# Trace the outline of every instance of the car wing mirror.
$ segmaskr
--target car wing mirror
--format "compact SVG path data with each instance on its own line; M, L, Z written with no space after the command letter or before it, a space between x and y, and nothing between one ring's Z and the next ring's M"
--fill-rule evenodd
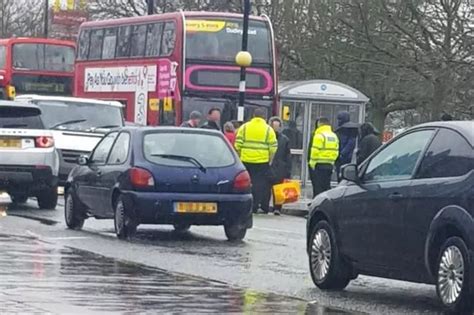
M341 178L348 181L356 183L360 183L360 179L358 175L358 169L356 164L346 164L348 165L344 165L341 169Z
M88 165L90 161L89 157L85 155L82 155L78 157L77 162L79 165L83 166Z

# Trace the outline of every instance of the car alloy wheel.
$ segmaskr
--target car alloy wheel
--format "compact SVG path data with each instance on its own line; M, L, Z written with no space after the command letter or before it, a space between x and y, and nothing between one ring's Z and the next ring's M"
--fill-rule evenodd
M309 264L312 280L317 287L324 290L341 290L345 288L353 277L352 266L345 262L339 251L336 240L335 234L330 224L326 221L318 221L311 229L311 236L309 240Z
M332 252L330 236L326 230L320 229L315 233L312 244L311 251L311 262L314 274L316 281L323 281L327 277L329 270L331 262L332 256Z
M438 274L438 280L439 294L442 301L445 305L453 304L458 300L461 295L464 281L464 260L461 252L459 248L453 245L445 249L441 257Z
M437 273L436 289L439 298L443 304L447 312L454 313L468 313L472 312L474 304L474 293L470 287L471 263L469 257L469 251L463 239L459 237L451 237L445 242L441 248L437 263L438 268Z

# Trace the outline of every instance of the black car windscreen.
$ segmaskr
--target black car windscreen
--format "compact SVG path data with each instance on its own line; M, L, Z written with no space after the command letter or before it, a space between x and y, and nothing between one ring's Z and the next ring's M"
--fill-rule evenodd
M40 113L37 109L33 108L27 108L1 107L0 105L0 128L5 128L28 129L43 129L43 124L40 117Z

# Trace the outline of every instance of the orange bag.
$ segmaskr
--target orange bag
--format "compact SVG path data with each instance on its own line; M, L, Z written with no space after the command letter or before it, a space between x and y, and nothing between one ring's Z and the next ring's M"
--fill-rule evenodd
M298 201L300 197L301 193L301 187L299 181L291 180L286 180L282 183L273 186L274 204L277 205L281 205Z

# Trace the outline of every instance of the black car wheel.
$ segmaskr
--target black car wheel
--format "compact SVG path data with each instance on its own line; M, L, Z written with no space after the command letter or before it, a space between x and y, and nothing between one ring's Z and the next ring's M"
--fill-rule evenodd
M451 237L445 242L441 248L438 260L438 269L436 286L438 296L443 304L447 311L455 313L462 313L472 311L473 307L474 294L470 292L469 283L471 269L467 246L461 238L457 237Z
M52 210L56 209L58 198L57 186L53 186L43 190L37 195L38 205L41 209L45 209Z
M229 241L241 241L245 238L247 230L247 228L246 227L242 227L238 224L227 224L229 225L224 225L224 228L226 236Z
M311 275L313 281L318 288L326 290L342 290L348 285L351 279L349 269L340 256L333 230L327 221L321 221L316 224L312 230L311 237L309 260Z
M23 204L27 202L28 200L28 195L22 194L12 194L11 196L13 204Z
M69 229L77 230L81 230L84 224L85 218L86 218L85 213L85 209L77 199L73 190L69 189L65 195L65 204L64 208L65 214L65 220L66 224Z
M137 229L137 225L134 219L130 217L130 216L121 197L120 196L117 200L115 207L115 213L114 217L115 231L118 238L123 240L132 238L136 233Z
M172 226L174 226L174 230L179 233L183 233L189 231L189 230L191 226L192 225L188 224L177 223Z

